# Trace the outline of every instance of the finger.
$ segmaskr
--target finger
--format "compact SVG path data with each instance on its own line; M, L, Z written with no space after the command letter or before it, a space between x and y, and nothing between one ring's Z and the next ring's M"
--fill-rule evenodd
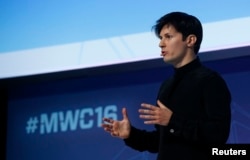
M104 128L111 128L112 126L112 125L104 123L100 125Z
M104 128L105 131L111 133L112 131L112 129L108 128Z
M112 129L114 127L112 125L103 123L103 124L100 125L105 129Z
M116 137L120 136L119 135L118 133L111 132L111 136Z
M123 119L128 119L128 116L126 108L123 108L122 111Z
M146 114L154 114L154 111L152 111L148 109L139 109L139 111L138 109L139 113Z
M148 115L140 115L140 118L145 119L151 120L156 118L154 117L156 116Z
M160 108L168 108L159 100L157 100L157 103Z
M149 120L151 121L144 121L144 124L157 124L157 121L153 120Z
M151 110L154 110L156 107L150 104L144 103L143 104L142 102L141 107L147 108Z
M112 132L112 126L104 124L102 124L102 128L103 127L105 131L110 132Z
M114 120L107 118L103 118L103 121L107 123L113 123L114 121Z

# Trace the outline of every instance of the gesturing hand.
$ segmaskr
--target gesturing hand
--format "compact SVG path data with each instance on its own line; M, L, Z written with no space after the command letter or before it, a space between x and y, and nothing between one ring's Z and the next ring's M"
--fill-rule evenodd
M149 104L144 103L140 106L144 108L143 109L139 109L140 117L140 118L144 119L144 123L147 124L157 124L161 125L166 126L169 124L169 121L173 113L173 112L158 100L157 99L157 103L159 107Z
M131 127L130 124L127 113L126 108L123 108L122 111L123 119L120 121L115 120L107 118L103 118L104 123L102 125L105 131L109 132L112 136L117 137L123 139L125 139L129 137Z

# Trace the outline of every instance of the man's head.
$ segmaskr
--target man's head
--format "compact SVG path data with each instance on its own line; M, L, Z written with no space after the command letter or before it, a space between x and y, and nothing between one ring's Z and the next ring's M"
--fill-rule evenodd
M194 47L194 52L196 55L199 51L202 40L203 34L202 26L201 23L198 18L195 17L191 15L181 12L172 12L163 16L158 20L157 21L155 26L153 26L155 33L159 38L160 34L160 33L163 27L167 25L170 25L174 27L176 31L181 33L183 41L190 35L195 35L196 37L196 41Z

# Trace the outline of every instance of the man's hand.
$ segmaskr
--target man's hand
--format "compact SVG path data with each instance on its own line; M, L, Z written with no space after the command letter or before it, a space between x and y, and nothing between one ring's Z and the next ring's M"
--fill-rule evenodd
M130 132L131 128L127 113L126 108L123 108L122 111L123 119L119 121L107 118L103 118L104 123L102 125L105 131L109 132L112 136L117 137L123 139L125 139L129 137Z
M140 118L144 119L144 123L147 124L156 124L164 126L167 126L169 123L171 117L173 113L173 112L158 100L157 99L157 103L159 107L149 104L143 103L142 102L141 107L143 107L143 109L139 109L140 117Z

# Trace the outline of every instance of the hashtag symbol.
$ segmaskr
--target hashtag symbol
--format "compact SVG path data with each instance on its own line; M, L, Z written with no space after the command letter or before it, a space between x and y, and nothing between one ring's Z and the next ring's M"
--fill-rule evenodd
M33 117L33 119L31 116L30 118L27 122L26 131L27 134L31 134L35 132L37 128L37 125L38 121L37 117Z

